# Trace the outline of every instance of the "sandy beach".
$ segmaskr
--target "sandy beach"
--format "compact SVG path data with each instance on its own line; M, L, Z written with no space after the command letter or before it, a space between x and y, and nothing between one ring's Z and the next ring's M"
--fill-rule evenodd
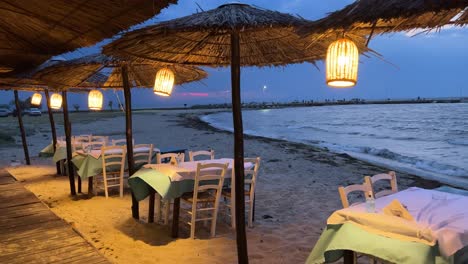
M304 263L320 235L330 213L342 207L337 190L339 185L360 183L365 175L372 175L389 170L353 158L344 154L336 154L306 145L258 137L245 136L245 157L262 157L256 196L256 215L254 228L247 228L250 263ZM169 227L157 223L147 224L147 201L140 203L141 222L131 219L131 199L128 191L123 199L115 195L106 200L103 196L88 197L83 194L74 199L69 196L68 178L56 176L52 160L34 157L32 166L17 166L8 168L9 172L21 181L58 215L70 224L105 256L114 263L236 263L235 235L224 218L219 221L216 238L208 239L208 228L199 228L197 232L198 239L188 239L189 227L181 223L181 236L178 240L171 239ZM176 110L158 111L135 111L133 118L134 136L136 143L151 143L160 148L184 148L196 150L211 148L216 151L216 157L233 157L233 141L232 134L212 128L197 118L208 110ZM84 134L107 135L113 138L124 138L124 115L120 112L103 113L75 113L71 115L72 134ZM28 139L31 156L37 156L40 150L51 142L48 122L36 122ZM439 183L397 171L399 190L414 186L429 188L439 187ZM0 165L7 166L21 159L23 150L20 145L8 144L0 148ZM58 120L58 135L63 135L63 128ZM85 182L83 190L88 189Z

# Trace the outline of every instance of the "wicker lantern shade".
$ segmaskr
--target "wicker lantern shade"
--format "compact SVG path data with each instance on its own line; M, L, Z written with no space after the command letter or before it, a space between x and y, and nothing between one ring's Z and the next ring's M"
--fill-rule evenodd
M53 93L50 99L50 107L53 109L60 109L62 105L62 96L59 94L57 93Z
M89 92L88 99L88 105L89 109L94 110L100 110L102 109L103 101L103 95L100 91L96 90L93 90Z
M357 46L351 40L342 38L330 44L327 51L326 64L326 81L328 85L333 87L340 88L344 88L351 87L355 85L357 81L358 66L359 58L359 52Z
M36 105L37 106L41 104L42 96L40 93L34 93L31 99L31 103L32 105Z
M167 68L162 68L164 69L159 70L156 75L154 87L154 93L161 96L169 96L171 95L174 83L174 74L171 70Z

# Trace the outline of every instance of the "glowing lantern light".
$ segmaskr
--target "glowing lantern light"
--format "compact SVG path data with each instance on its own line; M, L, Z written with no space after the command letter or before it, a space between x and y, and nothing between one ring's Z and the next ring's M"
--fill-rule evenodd
M50 102L50 107L53 109L60 109L62 105L62 96L59 94L55 93L51 95Z
M100 110L102 109L103 101L103 95L100 91L96 90L93 90L89 92L88 99L88 105L89 109L94 110Z
M159 70L156 75L154 87L153 92L158 95L163 96L169 96L171 95L174 83L174 74L171 70L167 68L162 68L164 69Z
M344 88L351 87L355 85L357 81L358 66L359 58L359 54L357 46L350 40L342 38L330 44L327 51L326 64L326 81L328 85L333 87L340 88Z
M41 104L42 96L40 93L34 93L31 99L31 104L33 105L37 105L37 106Z

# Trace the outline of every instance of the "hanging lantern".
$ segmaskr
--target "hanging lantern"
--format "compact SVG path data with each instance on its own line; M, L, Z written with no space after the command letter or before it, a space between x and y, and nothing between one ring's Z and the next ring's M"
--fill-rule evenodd
M34 93L31 99L31 104L34 105L39 106L41 104L42 96L40 93Z
M154 87L154 93L161 96L169 96L171 95L174 83L174 74L171 70L167 68L162 68L164 69L159 70L156 75Z
M102 109L103 101L103 95L100 91L96 90L93 90L89 92L88 99L88 105L89 109L94 110L100 110Z
M50 107L53 109L60 109L62 105L62 96L60 94L56 93L55 93L51 95L50 102Z
M355 85L357 81L358 66L359 58L359 54L357 46L350 40L342 38L330 44L327 51L326 64L326 81L328 85L333 87L340 88L344 88L351 87Z

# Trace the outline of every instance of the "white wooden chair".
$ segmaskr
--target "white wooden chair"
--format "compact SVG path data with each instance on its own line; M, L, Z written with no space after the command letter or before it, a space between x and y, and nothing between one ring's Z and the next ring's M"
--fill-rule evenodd
M97 195L97 188L101 189L103 187L105 193L105 197L108 198L108 189L112 187L119 187L120 197L123 197L124 178L124 174L126 157L126 148L122 146L105 146L101 148L102 165L103 169L102 174L95 176L95 180L93 182L95 195Z
M343 208L346 208L350 206L349 199L348 201L348 196L350 193L357 192L362 192L365 200L366 194L370 194L373 196L372 190L370 185L366 183L362 183L364 184L359 184L349 185L345 187L341 186L338 188ZM352 203L355 204L357 203Z
M398 188L397 183L396 174L394 171L390 171L386 174L378 174L371 177L372 176L365 176L364 180L366 184L370 185L372 191L375 198L377 198L389 195L398 192ZM376 181L386 180L390 182L391 189L385 189L381 191L378 192L374 189Z
M214 150L210 150L206 151L204 150L200 150L202 151L189 151L189 161L195 161L195 157L202 156L206 158L200 159L201 160L211 160L215 159L215 154Z
M359 184L349 185L345 187L341 186L338 188L343 208L349 208L350 204L348 199L348 195L351 193L356 192L362 192L362 195L365 200L366 194L370 194L373 198L372 186L365 182L363 184ZM376 259L372 256L367 255L363 254L356 254L356 252L353 252L353 256L354 260L353 263L358 263L356 260L362 256L367 256L369 260L369 263L373 264L376 263ZM358 203L353 203L352 205Z
M104 142L106 146L107 144L108 146L109 141L109 137L107 136L91 136L90 138L90 142Z
M126 139L112 139L111 142L112 145L117 146L126 146L127 142ZM136 140L132 139L132 145L135 146L135 141Z
M146 164L151 164L153 155L153 144L137 144L139 145L134 145L134 153L133 152L135 166L137 167L137 168ZM146 148L149 150L142 152L144 151L135 152L135 149L139 149L137 148Z
M82 149L83 144L91 142L90 141L90 135L79 135L81 136L76 136L72 138L72 152Z
M85 152L90 149L91 150L99 150L106 146L106 143L102 141L94 141L92 142L86 143L82 143L82 148Z
M210 231L211 237L215 237L218 210L225 174L229 165L228 163L224 164L214 163L203 164L199 163L197 166L197 171L195 176L194 191L181 196L181 201L191 204L190 210L186 210L191 217L191 221L187 223L191 226L190 236L193 240L195 233L196 222L203 221L211 221L211 227Z
M257 178L261 160L259 156L256 158L245 158L244 161L245 163L249 162L255 165L251 168L244 170L245 178L244 183L245 181L244 190L244 194L245 198L246 208L249 214L248 217L248 227L253 227L253 223L255 198L255 193ZM229 201L232 197L231 189L229 188L227 189L223 189L222 193L222 197L228 200L226 207L232 210L230 201Z

